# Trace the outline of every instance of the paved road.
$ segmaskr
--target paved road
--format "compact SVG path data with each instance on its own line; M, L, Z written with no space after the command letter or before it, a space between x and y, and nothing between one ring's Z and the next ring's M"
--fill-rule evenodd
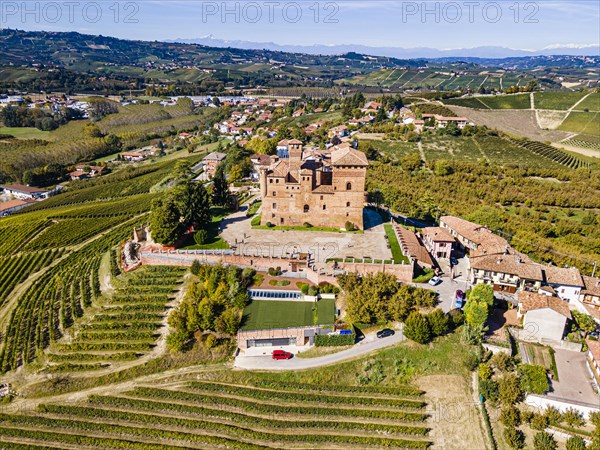
M364 355L379 349L392 346L404 340L405 340L401 330L396 330L395 335L381 339L377 339L375 333L368 334L363 341L354 345L352 348L336 353L319 357L311 358L299 358L295 357L289 360L274 360L270 356L239 356L235 358L234 367L246 369L265 370L299 370L319 367L337 363L360 356Z

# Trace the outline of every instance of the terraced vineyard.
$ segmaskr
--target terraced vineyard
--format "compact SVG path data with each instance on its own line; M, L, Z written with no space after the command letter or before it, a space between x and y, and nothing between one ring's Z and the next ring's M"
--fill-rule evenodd
M574 156L564 152L554 147L540 142L525 140L511 139L512 142L517 145L527 149L534 153L554 161L559 164L575 169L582 167L589 167L589 163L587 163Z
M121 275L126 279L114 281L122 284L110 297L97 299L101 305L92 317L81 324L73 339L66 343L56 343L47 355L49 363L45 370L53 372L94 370L108 367L115 361L131 360L142 356L152 350L156 343L167 310L166 305L173 300L181 283L185 268L173 267L144 267L131 274Z
M173 449L187 448L284 449L307 448L348 448L352 449L387 448L403 448L422 449L430 446L423 393L407 385L396 387L354 386L319 386L295 383L276 384L257 381L249 385L207 382L186 382L173 386L140 386L128 391L109 395L92 395L83 403L72 405L42 404L35 413L26 415L0 414L0 442L17 442L25 436L31 444L64 448L75 443L91 448Z

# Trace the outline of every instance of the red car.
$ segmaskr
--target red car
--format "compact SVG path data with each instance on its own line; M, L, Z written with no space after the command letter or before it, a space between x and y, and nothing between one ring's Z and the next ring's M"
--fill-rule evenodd
M284 360L292 358L292 354L283 350L274 350L272 353L272 359L279 360Z

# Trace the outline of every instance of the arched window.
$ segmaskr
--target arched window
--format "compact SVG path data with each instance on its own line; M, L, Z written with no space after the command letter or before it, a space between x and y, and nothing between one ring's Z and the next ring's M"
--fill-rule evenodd
M352 185L349 181L346 185L346 190L350 190L352 189Z
M350 207L350 202L347 202L346 205L346 207Z
M309 211L309 205L304 205L304 213L308 213Z

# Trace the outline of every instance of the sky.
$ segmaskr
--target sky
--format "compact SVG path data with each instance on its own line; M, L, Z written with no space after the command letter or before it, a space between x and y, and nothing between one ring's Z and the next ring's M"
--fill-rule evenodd
M406 48L429 47L440 49L469 48L483 46L500 46L516 49L537 50L550 47L600 45L600 0L470 1L324 0L246 0L242 1L166 0L161 1L147 0L136 1L106 0L84 1L77 0L21 1L0 0L0 27L29 30L72 31L131 39L154 40L193 39L211 34L220 39L302 45L323 44L355 44Z

